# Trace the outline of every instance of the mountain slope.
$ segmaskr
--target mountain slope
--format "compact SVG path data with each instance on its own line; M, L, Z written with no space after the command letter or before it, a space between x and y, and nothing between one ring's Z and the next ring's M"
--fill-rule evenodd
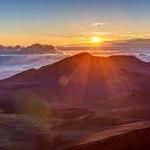
M4 111L17 111L15 107L19 107L21 102L24 101L25 104L26 102L25 94L34 99L32 96L34 94L40 101L44 101L47 105L61 107L75 107L88 108L93 109L98 112L102 110L104 114L107 113L114 114L119 112L117 111L122 111L120 115L124 116L139 117L148 117L150 113L149 109L150 89L150 67L149 63L143 62L136 58L132 56L121 56L99 57L92 56L87 53L82 53L74 56L69 57L54 64L42 67L37 70L33 69L25 71L10 78L0 82L0 108ZM120 109L124 108L124 112ZM15 106L17 102L18 106Z
M100 150L98 149L107 150L138 150L142 149L146 150L150 149L150 140L149 142L150 136L150 126L149 122L135 122L137 123L132 123L113 128L99 133L91 137L86 137L88 138L84 140L79 142L76 146L73 147L68 149L69 150Z
M149 120L150 116L150 64L143 62L132 56L120 56L100 57L96 57L87 53L83 53L70 57L69 57L54 64L42 67L39 69L32 69L25 71L10 78L0 81L0 108L2 121L0 125L3 124L3 119L10 118L10 124L6 122L6 125L14 126L14 132L18 132L18 120L14 122L12 121L16 120L8 115L13 115L27 121L21 125L21 130L24 124L29 125L30 123L27 118L33 118L40 121L50 129L48 132L48 141L44 134L41 144L42 149L45 144L45 150L48 149L63 150L68 148L71 149L79 149L86 150L90 149L95 150L101 149L106 150L110 149L119 150L128 150L126 149L138 150L138 146L142 149L149 149L150 125L149 121L145 122L140 122L142 121ZM14 138L17 136L19 140L18 144L20 144L22 136L15 133L12 137ZM33 132L33 138L37 141L40 140L39 135ZM11 135L12 131L5 134L7 139ZM9 128L2 127L2 135L3 137L3 132ZM8 143L16 143L16 140L9 140ZM28 133L28 129L20 133ZM49 138L49 133L53 137ZM36 142L32 145L37 145L37 142ZM129 124L129 123L134 122L136 123ZM43 127L41 132L43 133ZM24 143L22 143L24 148Z

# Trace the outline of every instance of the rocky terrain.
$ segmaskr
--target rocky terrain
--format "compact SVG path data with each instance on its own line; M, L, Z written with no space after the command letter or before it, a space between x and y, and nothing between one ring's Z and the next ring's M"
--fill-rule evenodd
M82 53L77 55L70 57L64 59L51 65L45 66L38 69L31 69L18 74L10 78L0 81L0 108L2 117L6 115L14 115L26 121L28 117L36 126L35 120L37 122L41 122L40 127L47 132L46 139L45 150L50 149L60 150L71 149L96 150L100 149L125 150L133 148L133 150L138 150L138 146L140 147L149 148L149 137L150 101L150 63L146 63L132 56L121 56L99 57L93 56L87 53ZM31 145L29 145L29 150L39 149ZM3 126L0 130L7 130ZM17 126L13 126L14 130L16 131ZM45 135L41 138L45 141ZM28 121L24 124L30 124ZM23 132L28 133L25 129ZM12 137L16 137L15 133ZM8 143L12 143L11 139ZM7 135L11 134L10 131Z
M150 139L149 141L150 135L150 122L135 122L137 123L132 123L120 126L116 126L116 127L96 134L81 141L75 146L71 148L68 149L70 150L96 150L100 149L105 150L138 150L142 149L146 150L150 149Z

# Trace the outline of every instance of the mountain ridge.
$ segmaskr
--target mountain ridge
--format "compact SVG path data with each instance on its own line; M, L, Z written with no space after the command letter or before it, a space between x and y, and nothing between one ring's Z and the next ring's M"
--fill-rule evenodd
M150 98L149 92L150 90L149 84L150 73L149 68L150 68L149 64L141 61L133 56L119 56L101 57L93 56L87 53L82 53L77 55L66 58L62 60L51 65L44 66L39 69L31 69L16 75L10 78L0 81L0 93L1 99L6 99L14 102L14 94L17 89L17 95L22 91L27 92L27 93L31 91L40 97L51 105L53 104L60 105L66 104L69 107L75 106L80 107L93 107L95 110L98 106L101 108L109 108L113 109L123 107L132 107L130 106L138 107L142 104L145 108L149 103L148 99ZM143 114L143 108L142 109Z
M141 63L146 65L146 64L150 65L148 64L150 63L144 62L140 60L134 56L130 55L117 55L105 57L95 56L93 56L89 53L84 52L84 53L77 54L73 56L68 57L51 65L47 65L39 68L40 69L35 69L33 68L22 72L17 74L18 75L13 75L15 76L8 78L11 79L18 76L22 75L31 71L32 72L37 71L48 70L52 68L52 67L56 67L60 65L59 64L63 63L67 64L68 63L72 63L68 61L72 60L70 61L76 61L75 63L77 64L77 61L79 61L78 59L81 59L81 61L85 59L90 59L87 61L91 61L94 57L94 59L102 59L99 61L108 60L106 59L111 59L117 61L118 64L119 61L122 62L125 60L127 64L127 60L129 64L130 63ZM5 79L2 81L4 81L9 79Z

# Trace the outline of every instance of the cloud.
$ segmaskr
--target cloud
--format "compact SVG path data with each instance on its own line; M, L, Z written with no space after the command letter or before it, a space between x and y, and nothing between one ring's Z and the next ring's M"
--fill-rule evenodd
M96 23L92 23L91 26L102 27L107 23L104 22L94 22Z
M109 35L113 33L109 32L93 32L90 34L97 35Z
M94 32L95 31L96 31L102 27L103 27L107 24L104 22L93 22L95 23L90 23L86 24L78 25L76 29L79 31L89 31L89 30Z

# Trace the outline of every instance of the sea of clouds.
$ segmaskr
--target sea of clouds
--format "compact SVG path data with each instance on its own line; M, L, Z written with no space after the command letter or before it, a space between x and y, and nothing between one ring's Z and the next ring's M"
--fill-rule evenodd
M60 60L66 57L65 55L59 54L41 54L23 55L16 55L9 54L5 55L0 55L0 79L2 79L10 77L22 71L27 70L31 68L37 68L37 69L41 67L46 65L51 64Z
M0 55L0 79L4 79L16 74L22 71L27 70L31 68L39 68L39 67L54 63L66 57L79 53L79 51L66 51L66 52L59 54L41 54L23 55L16 55L10 54L4 55ZM133 55L145 62L150 62L150 50L139 50L133 51L135 50L126 51L122 50L118 51L110 51L103 50L99 51L89 51L94 55L104 56L117 55Z

